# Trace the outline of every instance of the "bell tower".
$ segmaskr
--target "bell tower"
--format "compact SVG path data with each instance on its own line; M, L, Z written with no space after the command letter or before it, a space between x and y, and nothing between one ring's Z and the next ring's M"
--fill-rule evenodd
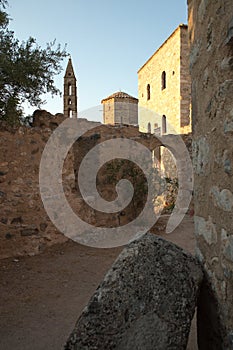
M77 118L77 95L76 78L75 76L71 58L69 58L64 78L64 116L67 118Z

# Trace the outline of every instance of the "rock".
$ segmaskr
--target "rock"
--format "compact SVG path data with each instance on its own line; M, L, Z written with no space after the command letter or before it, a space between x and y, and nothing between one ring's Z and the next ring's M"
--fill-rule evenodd
M35 110L33 114L33 119L32 126L34 127L45 128L49 128L53 129L57 127L63 120L64 122L64 116L63 114L59 114L55 116L45 110Z
M39 147L37 147L37 148L32 150L31 153L33 155L39 152Z
M227 37L225 41L225 44L228 45L232 45L233 43L233 18L232 18L229 24L228 28Z
M4 167L8 167L9 163L10 162L0 162L0 168Z
M201 268L195 258L175 245L152 234L148 233L141 238L129 244L123 251L108 273L84 310L65 346L65 350L79 350L110 349L127 350L186 349L190 326L194 313L199 287L203 277Z
M0 176L0 183L1 183L5 182L7 178L6 175L2 175L4 176Z
M23 222L21 215L20 217L16 217L11 220L11 224L22 224Z
M29 227L25 229L22 229L20 232L22 237L23 236L28 236L37 235L39 231L38 230L33 224L32 227Z
M210 191L210 195L212 198L215 206L216 206L224 211L231 212L233 207L233 194L230 190L226 189L220 190L217 186L213 186Z
M6 233L5 236L5 238L9 240L10 239L13 237L14 237L14 235L10 233Z
M2 176L6 175L9 171L9 169L7 168L1 168L0 172L0 176Z
M216 244L217 242L217 233L216 226L213 222L211 217L209 217L207 221L203 218L198 216L195 216L194 220L195 224L195 230L196 236L202 236L208 245Z
M6 224L8 223L8 219L6 218L1 218L0 221L1 223Z
M40 223L40 231L45 232L46 229L48 225L46 224L48 223Z
M0 204L2 204L6 198L6 193L2 191L0 191Z

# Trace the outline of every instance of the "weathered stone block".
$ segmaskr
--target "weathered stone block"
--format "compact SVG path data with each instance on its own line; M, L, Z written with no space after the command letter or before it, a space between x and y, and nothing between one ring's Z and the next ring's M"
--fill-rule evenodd
M231 235L230 237L226 239L225 244L225 246L223 250L223 254L225 257L227 259L232 262L233 262L233 238Z
M33 224L32 226L21 230L21 232L20 230L21 236L28 236L37 235L39 231L38 230Z
M230 190L226 189L220 190L217 186L213 186L211 189L210 194L214 202L214 205L223 210L229 212L232 210L233 206L233 194Z
M216 225L212 222L212 218L210 216L207 221L203 218L201 217L195 216L195 232L197 236L202 236L204 239L209 245L217 243L217 236Z
M202 278L202 271L196 259L175 245L163 239L149 233L143 237L129 244L120 255L91 299L78 321L65 347L66 350L116 349L121 350L141 349L146 350L163 349L186 349L191 320L193 318L198 291Z
M195 173L201 175L207 175L207 166L209 162L209 146L205 137L202 137L195 141L193 141L193 165Z

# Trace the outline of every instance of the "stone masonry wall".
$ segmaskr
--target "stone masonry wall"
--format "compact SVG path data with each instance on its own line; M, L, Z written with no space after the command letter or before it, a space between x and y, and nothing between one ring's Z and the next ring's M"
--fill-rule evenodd
M190 79L188 65L188 58L189 52L188 47L187 26L181 24L171 35L138 72L138 87L139 109L139 125L142 132L147 132L147 126L150 121L152 130L156 128L155 123L158 124L157 127L162 127L162 122L161 118L164 114L167 119L167 133L187 133L191 131L191 125L189 116L190 98ZM161 90L161 75L164 70L166 73L166 88ZM150 100L147 99L147 89L148 83L150 86ZM149 110L154 112L150 114Z
M34 128L22 127L15 129L0 128L0 236L0 259L12 256L28 255L33 255L43 251L47 246L66 241L66 237L58 231L50 221L45 211L40 197L39 186L39 168L41 156L45 145L54 128L63 120L62 115L55 117L46 112L40 112L35 113ZM74 181L72 152L70 153L65 163L63 176L65 193L70 196Z
M78 215L85 221L95 226L110 227L114 227L127 224L138 216L143 208L147 197L147 187L145 178L143 176L143 172L129 162L117 159L107 163L101 168L96 177L97 188L102 197L106 200L113 201L116 197L116 185L119 180L126 177L133 185L135 193L133 199L126 208L120 212L112 213L106 213L94 210L85 202L80 193L78 182L78 174L80 165L85 155L93 148L97 145L111 139L122 138L133 140L142 144L152 151L155 148L160 146L161 142L151 134L146 134L140 133L138 127L127 125L124 126L100 125L88 132L74 144L74 162L75 182L77 193L77 201L82 204L78 207L74 208Z
M180 103L180 125L182 133L189 133L191 130L191 77L189 73L189 53L188 30L183 29L180 33L181 37L181 43L180 66L180 94L181 98Z
M35 111L34 116L33 127L8 128L0 126L0 146L1 150L0 157L0 259L12 256L33 255L42 252L47 246L65 241L66 237L56 229L45 212L43 204L41 200L39 188L39 169L41 157L45 145L53 131L65 118L62 114L54 116L45 111ZM82 218L94 226L118 226L126 223L134 219L143 207L145 189L142 174L133 166L119 160L108 164L99 172L97 180L98 189L103 197L112 200L116 198L115 185L117 180L127 175L132 182L136 184L137 191L133 200L122 213L110 214L95 211L85 203L78 190L77 177L79 165L86 153L99 143L109 139L120 138L127 138L141 143L152 151L158 149L162 144L154 135L140 133L138 127L130 126L114 126L97 124L96 130L91 130L79 140L69 153L65 161L63 171L63 186L66 197L73 210ZM165 139L171 137L167 135Z
M138 103L137 99L133 98L120 98L114 97L102 101L103 105L103 116L104 124L108 124L112 125L117 124L138 125Z
M103 118L104 124L114 124L114 118L115 112L114 99L112 99L103 104Z
M233 105L232 101L233 91L233 8L231 0L212 1L208 0L189 0L189 35L191 48L190 63L192 83L192 97L193 143L193 160L195 176L195 230L197 241L197 255L203 264L206 275L206 281L200 299L200 305L198 315L199 349L233 349L233 182L232 178L233 172Z

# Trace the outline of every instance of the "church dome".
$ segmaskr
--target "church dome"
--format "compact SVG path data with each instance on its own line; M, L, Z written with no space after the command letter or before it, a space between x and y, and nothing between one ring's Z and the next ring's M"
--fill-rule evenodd
M108 100L113 99L128 99L138 101L138 99L124 92L120 91L116 92L107 97L100 102L102 103Z

